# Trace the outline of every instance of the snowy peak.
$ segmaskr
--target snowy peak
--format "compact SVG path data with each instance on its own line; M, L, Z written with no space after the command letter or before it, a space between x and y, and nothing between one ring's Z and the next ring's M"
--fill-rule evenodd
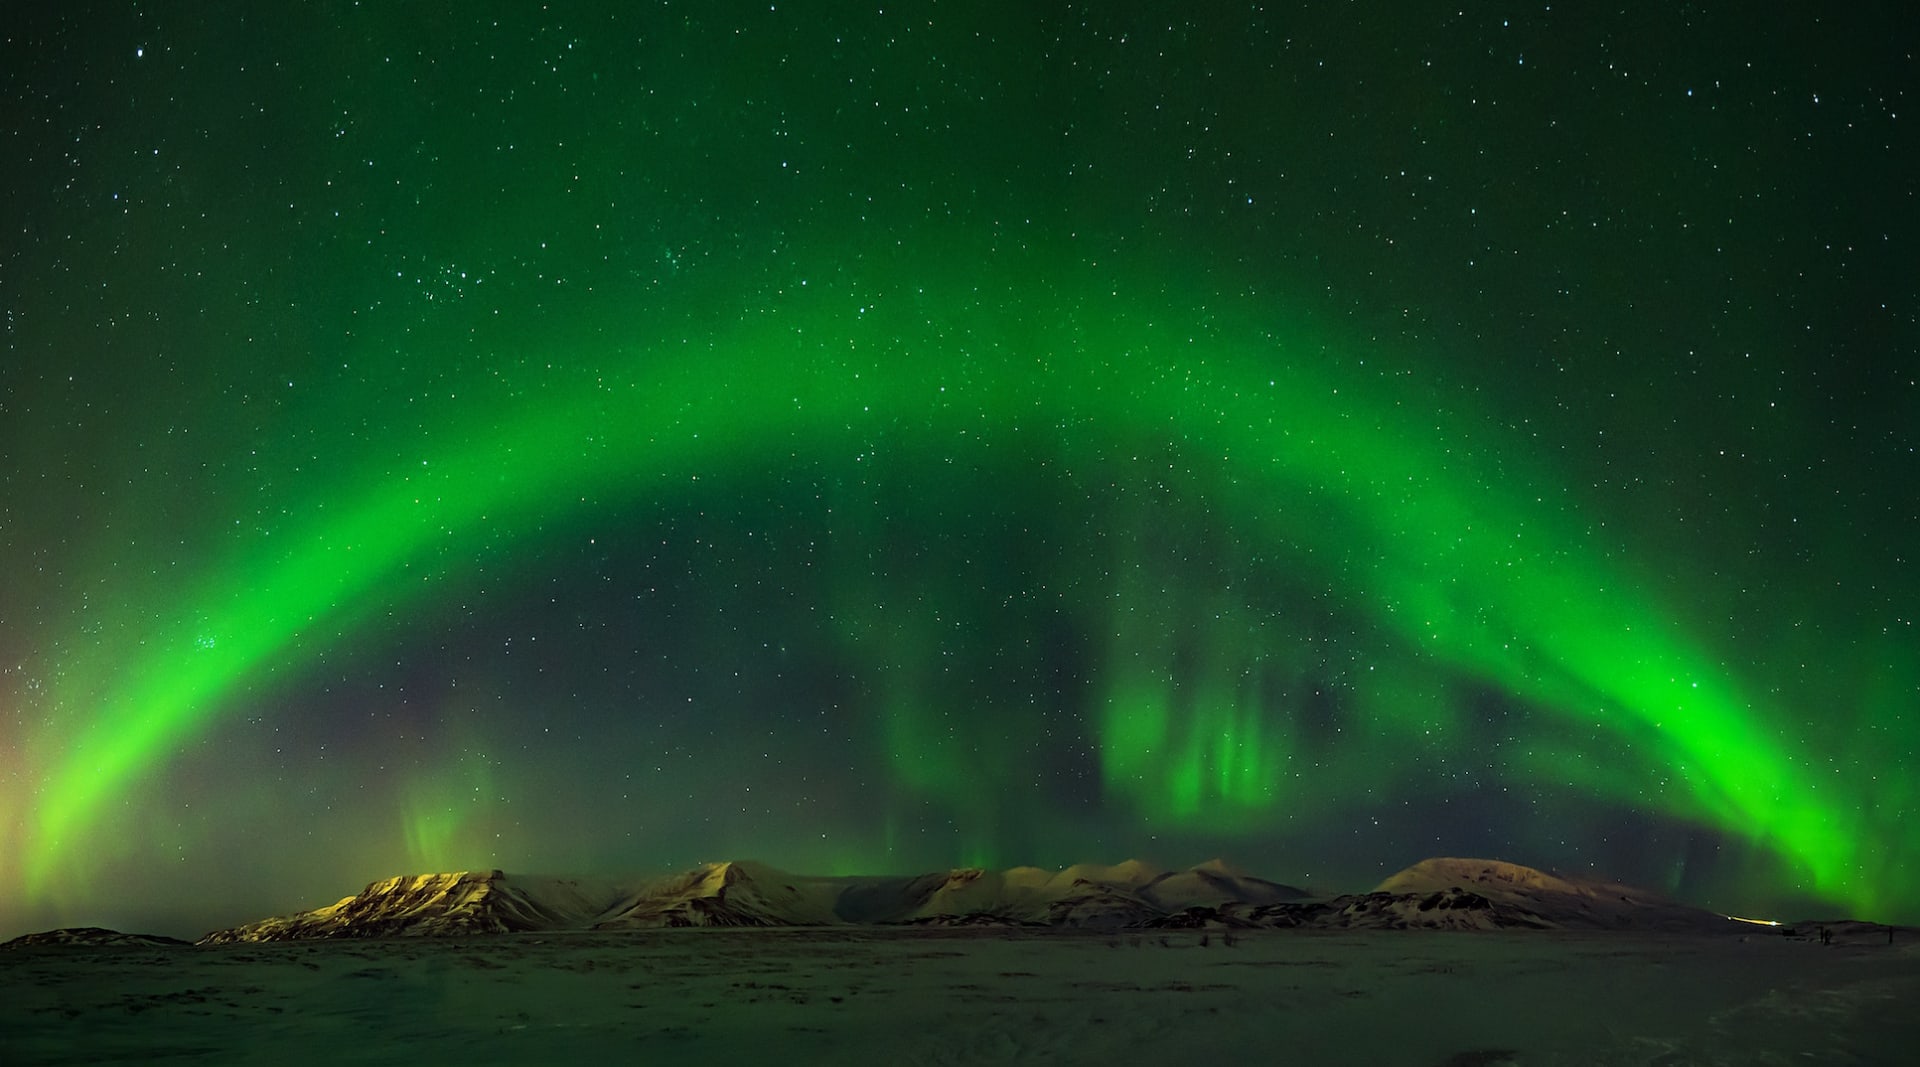
M596 891L583 882L563 879L510 879L499 870L438 873L396 877L373 882L359 893L319 909L209 933L201 943L249 942L300 939L483 934L545 929L575 924L606 907L605 891Z
M902 917L905 922L929 925L1051 925L1060 926L1117 925L1158 914L1158 909L1138 896L1136 889L1158 873L1141 864L1131 862L1117 866L1077 865L1056 873L1033 867L1018 867L1003 871L963 868L950 871L940 883Z
M1166 870L1136 859L1131 859L1116 865L1078 864L1068 867L1056 876L1053 881L1070 885L1077 882L1137 888L1143 887L1166 874Z
M1032 868L1019 868L1004 872L972 868L960 868L949 871L941 882L903 916L903 921L935 925L992 923L1011 924L1038 923L1043 921L1053 874Z
M1248 875L1217 859L1184 871L1163 874L1143 887L1143 895L1168 911L1238 902L1259 906L1303 899L1309 895L1298 888Z
M1493 860L1446 857L1424 860L1387 878L1371 893L1428 898L1439 893L1470 892L1511 916L1529 915L1541 925L1577 929L1642 929L1714 931L1726 929L1727 919L1715 913L1671 902L1655 893L1601 880L1559 876L1521 865Z
M630 895L609 914L593 924L595 929L714 926L752 927L829 925L840 921L833 908L841 887L834 880L797 876L763 864L735 861L709 864L644 887Z
M1530 891L1579 895L1583 890L1575 883L1533 868L1502 861L1444 857L1423 860L1391 876L1376 887L1375 892L1404 893L1424 893L1455 886L1472 885L1498 891Z

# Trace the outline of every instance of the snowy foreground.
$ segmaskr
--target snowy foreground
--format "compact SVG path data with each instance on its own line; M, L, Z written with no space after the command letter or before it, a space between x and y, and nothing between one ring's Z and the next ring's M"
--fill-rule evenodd
M879 929L844 928L801 930L711 928L205 945L27 946L0 955L0 1060L8 1064L138 1061L249 1063L548 1063L611 1055L621 1062L789 1063L956 1064L1016 1061L1115 1064L1234 1062L1384 1065L1910 1063L1920 1045L1920 943L1849 929L1831 945L1762 931L1737 935L1455 931Z

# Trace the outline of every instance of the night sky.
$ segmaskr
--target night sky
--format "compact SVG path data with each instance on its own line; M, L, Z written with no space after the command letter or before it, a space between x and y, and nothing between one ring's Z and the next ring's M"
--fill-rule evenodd
M1427 855L1482 855L1635 882L1726 911L1920 920L1920 323L1915 34L1906 5L1300 3L335 3L15 5L0 53L0 305L0 935L77 922L189 932L327 901L392 873L497 866L524 872L654 871L737 857L820 874L1222 856L1262 876L1352 890Z

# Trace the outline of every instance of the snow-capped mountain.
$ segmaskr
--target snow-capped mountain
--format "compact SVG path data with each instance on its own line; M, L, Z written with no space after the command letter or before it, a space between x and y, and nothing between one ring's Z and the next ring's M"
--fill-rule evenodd
M718 926L748 927L829 925L844 922L835 912L833 904L845 887L836 879L796 876L760 863L733 861L706 865L627 894L608 914L598 919L592 927L605 930L662 927Z
M1494 913L1513 918L1529 916L1538 922L1519 923L1571 929L1648 929L1659 930L1724 929L1728 920L1715 913L1676 903L1649 891L1605 881L1559 876L1516 864L1482 859L1434 858L1419 862L1385 879L1373 893L1425 898L1452 890L1485 899Z
M323 908L210 933L202 943L324 938L469 935L552 930L612 931L667 927L971 926L982 925L1088 928L1159 927L1163 928L1586 929L1725 930L1727 919L1624 886L1567 878L1500 861L1443 858L1423 861L1386 879L1370 893L1316 899L1294 887L1248 875L1217 860L1182 871L1167 871L1136 860L1116 865L1079 864L1057 872L1027 866L1000 871L964 868L915 876L827 877L798 875L748 860L712 863L672 876L618 886L578 880L509 876L495 870L388 878Z
M1257 906L1306 899L1310 894L1297 888L1246 874L1221 860L1216 859L1181 872L1163 872L1142 887L1142 895L1168 912L1198 906L1215 906L1235 902Z
M289 916L270 918L205 935L201 944L331 938L489 934L583 926L606 911L614 899L612 890L577 880L510 877L498 870L401 876L371 883L359 893L321 908Z

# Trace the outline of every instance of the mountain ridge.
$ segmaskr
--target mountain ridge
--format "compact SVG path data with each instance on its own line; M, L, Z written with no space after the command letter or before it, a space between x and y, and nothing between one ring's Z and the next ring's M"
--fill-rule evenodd
M1726 929L1726 917L1613 883L1559 876L1503 861L1443 857L1421 861L1385 879L1369 892L1320 898L1293 886L1249 875L1219 859L1177 871L1133 860L1113 865L1077 864L1061 870L956 868L917 875L838 877L799 875L751 859L708 863L676 874L626 884L509 875L498 869L398 876L369 883L361 892L319 908L214 931L199 940L204 944L337 938L436 937L570 930L615 931L686 927L1002 926L1080 929L1164 928L1511 929L1635 929L1681 931Z

